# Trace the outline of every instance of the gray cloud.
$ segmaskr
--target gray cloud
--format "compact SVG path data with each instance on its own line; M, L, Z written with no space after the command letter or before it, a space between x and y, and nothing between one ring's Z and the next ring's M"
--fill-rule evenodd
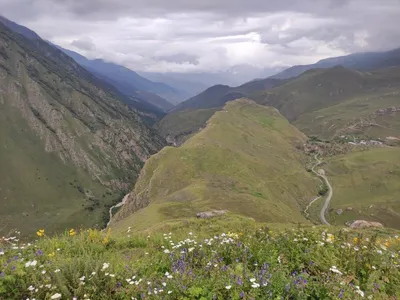
M85 37L87 38L82 38L74 40L70 43L71 45L72 46L82 50L91 51L95 50L96 48L96 47L93 41L90 37Z
M262 0L205 0L199 1L177 0L84 0L0 0L0 10L5 16L34 30L44 38L92 58L101 58L121 64L136 70L166 72L183 72L224 71L238 65L248 65L258 68L273 68L298 64L311 63L323 58L359 51L384 50L400 46L400 32L397 28L400 17L400 0L282 0L278 1Z
M190 63L196 65L199 63L199 58L193 55L190 55L182 53L177 53L177 54L162 56L157 56L152 58L156 60L157 61L163 61L177 63Z

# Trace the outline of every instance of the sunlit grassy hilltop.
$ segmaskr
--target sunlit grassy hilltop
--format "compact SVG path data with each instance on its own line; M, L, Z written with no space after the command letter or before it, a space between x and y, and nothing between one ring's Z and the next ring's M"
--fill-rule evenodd
M308 222L300 212L316 194L319 182L305 168L306 156L302 153L302 148L307 139L302 133L292 126L273 108L261 106L250 100L242 99L227 104L222 111L216 112L207 124L206 128L188 140L178 148L169 147L165 148L146 162L136 186L127 203L115 217L112 228L131 226L135 229L144 229L165 221L178 220L193 217L199 212L212 209L223 209L235 214L247 216L261 222L302 223Z

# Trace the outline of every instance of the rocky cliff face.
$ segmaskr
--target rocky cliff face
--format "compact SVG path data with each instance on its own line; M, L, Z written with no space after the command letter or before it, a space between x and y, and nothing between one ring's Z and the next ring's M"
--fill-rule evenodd
M65 168L72 169L93 181L114 190L126 189L132 184L144 161L152 154L158 151L165 145L165 140L142 121L144 113L128 109L121 101L120 96L116 90L96 78L63 53L41 40L32 41L12 32L0 24L0 139L3 148L0 152L1 178L20 174L30 168L40 168L46 165L46 159L57 159L58 171L61 175ZM15 199L15 193L0 180L0 199L12 199L17 202L27 200ZM15 166L11 161L22 161L26 158L32 160L32 152L41 150L41 159L28 166ZM15 171L10 176L5 172L3 166L8 166ZM2 214L7 212L7 203L2 203L1 208ZM27 148L21 149L23 144L32 138ZM47 196L38 194L33 196Z

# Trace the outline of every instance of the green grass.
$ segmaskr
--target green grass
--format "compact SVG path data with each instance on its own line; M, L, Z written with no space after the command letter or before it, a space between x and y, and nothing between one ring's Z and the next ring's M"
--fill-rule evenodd
M397 137L400 131L400 121L399 114L394 113L386 116L377 116L375 112L382 108L396 107L399 105L398 96L393 95L390 91L382 91L371 93L367 96L360 96L352 98L345 102L326 108L302 115L294 124L302 131L310 135L317 135L323 138L332 138L336 136L344 135L357 136L362 138L383 139L389 136ZM361 124L372 124L368 126Z
M208 122L207 127L191 138L178 148L169 147L165 148L147 161L129 201L117 214L115 228L131 226L136 230L144 229L165 221L194 217L198 212L214 209L226 209L233 213L247 216L263 222L307 222L301 214L301 209L317 194L318 182L304 167L306 158L296 147L302 146L306 138L274 109L261 106L244 99L228 103L222 111L216 113Z
M247 218L232 216L223 217L207 220L188 220L160 227L154 231L132 234L128 228L116 236L113 232L83 231L73 236L66 234L53 237L43 237L31 244L23 244L18 238L0 241L0 298L9 300L33 298L47 300L59 293L60 299L120 299L267 299L362 299L361 294L368 299L395 299L400 293L399 255L400 241L396 231L388 230L351 231L337 228L309 227L292 228L287 225L258 224Z
M214 113L221 108L212 108L210 109L203 109L191 110L172 112L166 116L155 125L155 128L160 132L162 136L167 137L171 137L179 142L183 142L187 137L196 132L205 125L207 121Z
M400 192L400 149L395 147L391 148L373 148L367 151L356 152L330 158L326 159L327 165L323 167L326 171L334 190L331 207L334 211L329 214L328 220L336 224L344 224L344 222L356 219L363 219L376 221L380 222L389 227L400 228L400 200L398 196ZM344 210L343 215L338 215L334 212L339 208ZM350 212L345 209L349 207L353 208Z
M320 69L310 70L280 86L262 92L254 93L250 97L259 103L275 107L298 128L307 135L316 135L323 138L330 138L340 135L354 135L373 138L384 138L388 136L397 136L400 129L399 113L395 113L384 116L376 116L375 112L380 108L399 107L398 96L400 92L398 67L372 72L360 72L338 67L328 69Z

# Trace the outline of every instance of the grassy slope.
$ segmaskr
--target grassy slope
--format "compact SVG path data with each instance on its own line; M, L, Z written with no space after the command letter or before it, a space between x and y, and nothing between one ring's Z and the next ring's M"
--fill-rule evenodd
M169 114L156 124L155 128L159 131L161 135L165 137L169 137L169 136L178 141L183 138L197 131L201 127L205 125L207 121L219 108L212 108L210 109L202 109L182 111L173 112Z
M398 196L400 192L400 148L375 148L367 151L357 152L331 158L327 160L328 164L324 167L330 180L334 188L334 195L332 199L331 207L335 209L341 208L345 211L342 215L338 216L335 212L331 212L328 219L335 224L342 224L347 221L355 219L362 219L379 221L389 227L400 228L400 201ZM346 207L352 207L353 211L346 211Z
M295 145L302 145L306 138L274 109L260 106L251 101L243 99L226 104L224 110L216 113L209 121L206 128L188 140L180 148L165 148L147 161L135 188L129 204L124 206L116 218L128 217L115 225L126 228L130 224L137 229L142 229L166 220L193 217L198 212L211 209L226 209L234 213L252 217L258 221L279 222L306 222L300 212L301 208L317 193L317 182L304 168L304 158L300 152L295 149ZM137 204L134 200L143 203L150 200L149 206L132 215L133 206Z
M317 135L327 139L337 135L347 134L364 135L374 138L399 135L400 124L399 113L395 113L384 116L377 116L373 114L380 108L399 107L400 84L399 86L400 68L393 68L365 73L345 69L341 67L336 67L331 69L318 69L309 71L283 85L262 93L255 94L251 97L259 103L276 107L286 117L290 120L301 130L309 135Z
M337 67L330 69L318 69L310 70L282 85L267 91L251 95L258 103L275 107L287 118L291 121L295 120L302 114L339 103L345 101L348 97L358 94L362 89L362 76L360 72L349 70L342 67Z
M400 88L398 93L379 91L368 95L356 96L343 103L302 115L294 124L301 130L311 135L317 135L323 138L330 138L341 135L353 135L367 138L368 137L376 139L390 136L399 137L400 133L400 115L398 112L384 116L377 116L373 114L381 108L400 107L400 100L399 102Z

